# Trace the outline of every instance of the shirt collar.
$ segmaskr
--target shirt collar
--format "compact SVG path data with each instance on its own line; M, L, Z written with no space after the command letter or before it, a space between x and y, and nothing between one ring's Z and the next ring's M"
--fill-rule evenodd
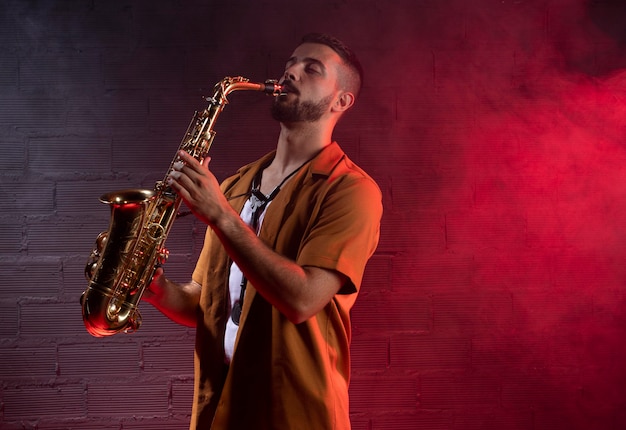
M323 148L317 156L311 161L311 165L308 169L311 174L316 175L329 176L331 172L337 164L343 157L344 153L337 142L333 141L332 143ZM275 155L276 151L272 151L261 158L240 168L238 171L239 176L243 178L249 175L253 177L260 170L268 166Z

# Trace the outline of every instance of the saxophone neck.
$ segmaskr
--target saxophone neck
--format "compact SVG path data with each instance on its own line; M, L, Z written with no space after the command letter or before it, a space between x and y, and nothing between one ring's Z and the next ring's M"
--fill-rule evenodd
M208 97L207 101L214 105L218 105L222 106L228 103L227 96L231 93L238 90L243 90L260 91L273 96L279 96L282 92L282 87L277 80L270 79L262 83L249 82L249 79L240 76L238 77L225 77L215 85L213 97Z

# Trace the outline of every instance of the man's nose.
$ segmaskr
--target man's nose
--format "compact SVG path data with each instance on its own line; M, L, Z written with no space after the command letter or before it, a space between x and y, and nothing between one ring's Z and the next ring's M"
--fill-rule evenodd
M283 74L285 80L289 80L294 81L296 80L296 75L294 70L293 69L294 66L290 66L285 70L284 75Z

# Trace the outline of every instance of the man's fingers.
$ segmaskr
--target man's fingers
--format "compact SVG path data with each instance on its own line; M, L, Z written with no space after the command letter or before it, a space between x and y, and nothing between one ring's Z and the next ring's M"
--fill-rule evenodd
M174 171L170 173L167 181L167 185L171 187L176 193L186 201L189 201L190 195L184 182L191 183L193 182L187 176L182 174L181 172Z

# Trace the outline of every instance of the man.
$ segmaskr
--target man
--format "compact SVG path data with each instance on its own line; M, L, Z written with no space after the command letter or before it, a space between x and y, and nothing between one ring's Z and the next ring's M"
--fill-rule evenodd
M144 298L176 322L196 328L194 400L191 429L350 429L348 398L350 323L349 312L356 299L365 266L377 246L382 208L380 190L371 178L349 160L332 138L333 129L343 114L353 106L361 85L362 69L351 51L333 37L315 34L305 36L287 62L280 82L285 92L273 101L272 116L281 123L276 151L242 168L220 186L210 170L208 158L202 165L184 152L168 183L181 196L196 216L208 225L205 243L190 283L181 286L166 279L160 268Z

